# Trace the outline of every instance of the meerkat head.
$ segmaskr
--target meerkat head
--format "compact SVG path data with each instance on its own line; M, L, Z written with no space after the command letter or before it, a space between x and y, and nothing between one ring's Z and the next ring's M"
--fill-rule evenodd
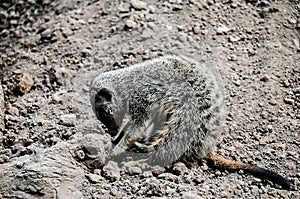
M95 84L94 80L91 85L90 98L92 107L95 114L98 119L104 124L111 136L115 136L117 133L119 128L120 122L120 114L115 111L120 109L119 108L118 95L117 93L113 86L109 85L102 85L104 84L99 85Z

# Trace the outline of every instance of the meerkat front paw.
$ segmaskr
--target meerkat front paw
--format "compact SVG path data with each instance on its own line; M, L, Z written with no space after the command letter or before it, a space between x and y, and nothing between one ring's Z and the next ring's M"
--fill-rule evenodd
M128 169L134 167L138 167L142 169L143 170L148 170L152 167L147 164L147 159L143 159L141 160L134 161L122 162L121 164L122 168L126 171L124 172L128 172Z

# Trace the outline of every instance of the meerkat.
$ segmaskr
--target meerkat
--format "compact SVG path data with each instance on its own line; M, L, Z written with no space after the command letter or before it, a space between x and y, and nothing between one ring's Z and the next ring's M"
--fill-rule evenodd
M92 81L90 89L90 97L92 108L97 117L106 127L114 145L112 154L116 156L131 152L148 164L166 166L178 161L188 162L206 159L210 165L221 169L232 170L242 170L260 178L269 180L289 190L291 182L277 173L256 166L228 160L218 156L213 153L214 148L221 135L222 118L224 118L225 106L223 88L220 74L205 64L186 57L172 55L168 55L125 68L111 71L100 74Z

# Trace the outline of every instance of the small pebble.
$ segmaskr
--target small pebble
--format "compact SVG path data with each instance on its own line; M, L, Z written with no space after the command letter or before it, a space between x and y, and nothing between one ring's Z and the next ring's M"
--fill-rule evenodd
M208 169L208 165L207 164L203 164L201 167L201 168L203 171L207 171Z
M163 173L157 176L158 179L163 179L168 180L173 182L177 182L178 180L178 176L175 175L170 173Z
M8 27L8 23L7 18L8 20L8 15L6 11L0 11L0 28L4 28L3 29Z
M154 166L152 172L153 175L156 176L163 173L164 171L165 173L165 168L157 165L158 166Z
M81 160L84 160L85 158L85 152L82 150L77 150L76 153L76 157Z
M233 43L238 41L242 39L241 38L237 36L230 36L228 40Z
M143 178L148 178L153 176L152 172L150 171L144 171L140 176Z
M285 87L289 87L290 85L290 83L288 79L287 79L283 81L283 84Z
M237 61L237 56L234 54L229 55L227 58L229 61Z
M277 105L277 101L273 98L272 97L269 101L269 104L273 106Z
M119 164L113 161L109 161L103 168L103 175L108 178L108 179L112 181L116 181L120 180L121 176L120 173L120 169L118 165Z
M46 39L51 38L52 34L52 30L49 28L48 28L41 33L41 37Z
M61 30L64 37L67 37L72 35L73 33L73 32L70 28L66 27L67 28L62 28Z
M66 126L75 126L76 120L76 115L74 114L64 114L66 115L61 115L60 118L60 123Z
M112 187L110 190L110 195L114 196L118 196L118 192L117 189L116 189Z
M118 10L122 13L128 13L130 11L130 7L128 3L122 2L121 2L118 8Z
M288 18L288 22L291 24L295 25L297 22L297 20L295 19L290 18L289 20Z
M194 26L196 27L193 27L193 31L195 34L199 34L201 30L202 29L198 26Z
M10 24L13 25L17 25L18 23L18 21L13 19L11 21L10 19Z
M137 23L133 20L131 19L129 19L125 21L125 24L127 28L129 28L133 29L137 27Z
M287 104L292 105L294 104L294 99L288 98L284 98L284 102Z
M131 5L134 9L139 10L146 10L147 8L147 3L143 1L139 0L131 0Z
M264 82L267 82L271 79L269 75L266 74L262 76L260 80Z
M173 167L172 170L174 173L174 174L178 175L182 175L188 173L189 171L185 164L181 162L176 163Z
M142 173L142 169L140 167L136 167L135 166L131 167L128 167L127 170L128 174L133 175L143 174Z
M232 8L237 8L238 6L239 5L235 2L232 2L231 5Z
M28 73L23 73L23 74L20 80L19 85L19 91L23 94L28 93L29 91L32 87L34 83L34 81L30 74Z
M55 77L57 82L61 85L65 86L69 84L70 84L71 80L72 76L73 78L73 72L71 70L61 67L63 68L56 68L55 71Z
M263 111L261 112L261 116L263 119L267 119L269 116L268 112L267 111Z
M9 105L8 110L7 108L7 113L13 116L19 116L19 109L16 107Z
M85 48L81 51L81 55L84 57L90 56L92 53L90 49L86 48Z
M86 175L86 176L89 181L89 182L94 183L98 183L102 181L103 180L102 176L94 174L90 174L92 173Z
M99 169L94 169L93 173L97 175L101 175L101 170Z
M221 34L226 33L230 31L230 28L226 27L228 26L222 25L217 28L216 29L217 34Z

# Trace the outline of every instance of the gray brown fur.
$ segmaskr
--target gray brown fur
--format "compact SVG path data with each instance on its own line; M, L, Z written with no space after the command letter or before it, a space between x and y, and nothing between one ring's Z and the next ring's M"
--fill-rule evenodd
M181 160L188 162L205 158L212 167L234 171L242 169L246 172L263 179L269 180L289 190L291 185L288 179L274 172L256 166L228 160L217 156L212 153L213 149L221 134L220 126L224 110L222 82L219 73L212 66L197 62L192 59L174 56L166 56L149 61L126 68L108 72L99 75L92 81L90 94L92 107L97 117L107 128L115 145L112 153L114 158L128 156L134 158L132 164L145 162L151 165L166 166L176 161Z
M216 69L188 58L175 56L165 56L123 69L102 73L92 81L90 94L92 107L99 120L103 122L114 139L118 139L115 143L114 151L115 155L121 154L127 151L136 151L148 154L147 159L150 164L168 165L177 160L192 160L205 158L211 153L221 133L219 129L224 108L222 82Z

